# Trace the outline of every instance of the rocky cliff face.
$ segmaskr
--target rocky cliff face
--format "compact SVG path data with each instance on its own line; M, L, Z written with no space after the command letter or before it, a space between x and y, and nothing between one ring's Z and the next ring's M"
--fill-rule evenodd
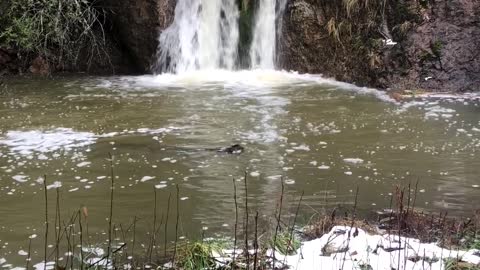
M130 57L137 71L144 73L149 71L157 49L159 32L169 26L173 20L175 6L177 0L101 0L100 5L104 7L109 13L108 19L111 23L111 31L122 49L124 57Z
M480 2L475 0L451 0L417 1L413 3L406 1L386 1L387 6L378 6L360 7L358 14L350 14L346 6L333 5L328 1L292 0L288 3L284 19L283 32L280 42L281 62L282 68L312 73L320 73L341 80L363 85L383 88L438 91L480 91L480 6ZM384 42L391 38L393 42Z
M425 12L423 22L414 29L408 33L406 40L401 44L403 53L396 57L405 57L410 62L404 75L395 73L397 59L394 58L390 60L393 65L387 67L391 74L387 74L387 79L391 85L397 88L413 88L417 87L430 90L463 91L480 91L480 1L470 0L441 1L437 0L429 10Z

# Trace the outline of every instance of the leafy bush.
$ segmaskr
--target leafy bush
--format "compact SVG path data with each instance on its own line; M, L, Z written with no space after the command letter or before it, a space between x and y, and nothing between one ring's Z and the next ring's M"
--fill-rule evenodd
M35 55L40 55L50 62L61 68L66 64L75 65L80 56L86 56L89 64L93 58L99 56L104 56L105 40L101 20L104 12L93 7L94 3L87 0L10 0L7 10L0 14L3 27L0 31L0 46L10 47L25 53L31 53Z

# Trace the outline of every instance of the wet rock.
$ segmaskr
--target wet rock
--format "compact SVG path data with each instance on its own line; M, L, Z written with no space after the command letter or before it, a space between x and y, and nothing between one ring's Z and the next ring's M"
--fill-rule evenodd
M112 31L114 35L118 40L124 52L124 56L131 58L136 69L140 72L148 72L157 50L159 33L164 29L170 25L173 19L176 0L126 0L122 1L114 0L101 0L99 4L109 11L108 17L112 24Z
M19 65L17 59L17 57L14 51L3 48L0 48L0 76L8 74L14 73L19 69Z
M41 56L37 56L32 62L31 66L29 67L29 71L33 74L37 75L46 76L50 74L50 66L48 62Z

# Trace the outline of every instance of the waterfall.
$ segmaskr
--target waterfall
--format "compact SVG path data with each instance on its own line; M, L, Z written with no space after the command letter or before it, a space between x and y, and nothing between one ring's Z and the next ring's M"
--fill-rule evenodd
M239 36L238 25L239 10L234 0L178 0L175 10L175 16L173 24L162 32L159 39L159 52L156 67L157 71L180 73L188 71L203 69L234 69L237 57L237 48Z
M194 70L217 69L233 70L236 66L238 58L239 32L239 10L235 0L178 0L175 10L175 17L172 25L163 31L159 38L159 50L157 54L157 62L154 68L158 72L164 72L181 73ZM252 68L273 69L275 65L276 55L276 42L279 22L286 0L258 0L253 31L253 37L250 50L250 59Z
M256 17L252 43L250 51L250 56L252 68L271 69L275 68L276 56L276 45L277 37L281 27L281 19L286 4L286 0L259 0L259 5Z

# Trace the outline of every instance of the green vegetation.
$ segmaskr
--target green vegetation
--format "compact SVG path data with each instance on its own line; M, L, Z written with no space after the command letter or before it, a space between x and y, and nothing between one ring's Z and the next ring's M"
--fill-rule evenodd
M454 259L450 258L451 259L446 259L444 260L445 266L445 270L480 270L480 266L476 265L478 266L472 265L474 264L465 263L458 259Z
M427 63L431 62L435 63L439 63L441 68L442 68L442 63L441 59L442 53L443 44L439 40L435 40L430 42L429 50L424 50L420 53L419 58L421 65L425 65Z
M178 259L176 262L176 266L182 269L213 269L216 265L216 261L214 257L214 253L220 254L224 248L223 243L218 241L206 241L200 242L189 243L182 247L178 251Z
M384 66L383 60L386 52L386 40L390 39L400 44L407 36L408 32L423 20L422 14L430 3L422 4L416 1L395 1L373 0L366 1L354 0L330 1L332 0L319 0L316 5L325 21L325 29L330 41L331 54L334 55L333 59L345 59L347 67L354 66L363 65L364 75L371 77L372 81L376 81L378 76L382 71ZM394 50L388 50L395 54L401 54L404 49L402 46L396 46ZM406 67L399 67L405 70Z
M278 234L275 239L275 243L273 239L272 238L270 245L273 247L282 254L289 255L294 255L301 245L301 241L294 235L292 235L288 232L284 232L279 234Z
M4 12L0 14L0 47L12 48L31 58L39 56L45 59L56 68L61 70L68 66L75 65L80 58L85 59L89 66L93 58L106 59L105 46L105 40L101 20L104 12L94 7L94 3L86 0L11 0L3 4Z

